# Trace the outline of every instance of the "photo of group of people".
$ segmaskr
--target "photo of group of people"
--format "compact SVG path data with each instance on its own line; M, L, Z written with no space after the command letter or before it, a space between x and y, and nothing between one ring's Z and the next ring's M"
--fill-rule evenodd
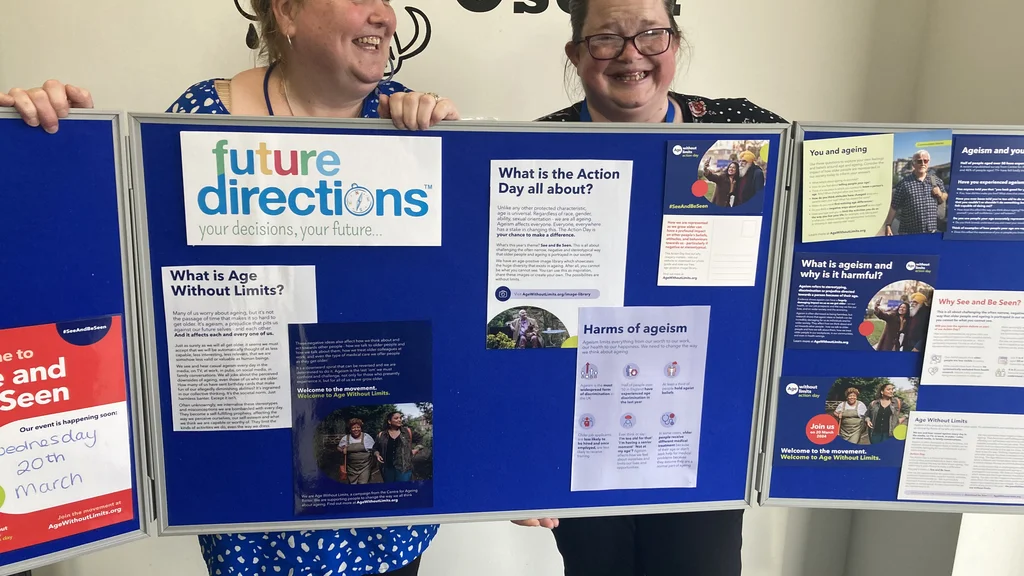
M768 140L719 140L704 155L698 169L698 178L707 182L707 194L703 197L716 206L728 208L740 206L749 201L765 187L769 146Z
M883 233L888 236L898 235L938 233L946 232L947 218L947 204L951 170L951 145L946 134L936 133L934 140L920 133L895 133L892 174L892 200Z
M915 280L902 280L888 285L874 295L866 307L862 332L875 351L920 352L924 350L927 333L934 288L927 283Z
M526 306L510 308L503 311L490 320L487 327L487 339L486 348L491 349L526 349L563 347L569 337L568 330L562 321L552 313L542 308Z
M431 402L410 404L390 404L363 406L350 406L336 410L320 423L314 436L315 450L318 468L331 479L343 484L400 483L432 479L432 418L433 408Z
M906 423L910 413L916 406L920 378L838 378L830 389L826 399L825 413L835 418L839 424L839 437L852 444L861 445L879 444L891 438L898 440L905 439Z

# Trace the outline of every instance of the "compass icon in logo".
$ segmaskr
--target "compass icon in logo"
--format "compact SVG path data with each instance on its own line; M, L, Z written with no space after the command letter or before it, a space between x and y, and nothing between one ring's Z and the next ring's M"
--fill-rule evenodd
M346 193L344 199L346 207L350 213L356 216L362 216L367 214L373 209L374 203L373 195L370 190L354 183Z

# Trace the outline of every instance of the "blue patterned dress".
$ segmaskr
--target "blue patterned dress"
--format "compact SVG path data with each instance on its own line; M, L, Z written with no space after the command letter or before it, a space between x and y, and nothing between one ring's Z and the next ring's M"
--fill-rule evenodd
M289 532L199 535L201 550L211 576L248 576L263 575L300 576L351 576L394 572L415 562L427 548L437 531L438 525L413 526ZM216 93L215 78L192 85L165 111L171 113L214 114L230 114ZM366 118L378 118L379 93L389 94L411 91L397 82L380 82L377 90L364 100L362 114ZM273 116L273 110L268 100L268 112Z

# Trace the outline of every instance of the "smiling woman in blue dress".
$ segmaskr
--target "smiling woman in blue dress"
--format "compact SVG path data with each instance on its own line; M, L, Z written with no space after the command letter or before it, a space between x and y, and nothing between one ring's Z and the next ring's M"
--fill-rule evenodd
M425 129L442 121L460 118L454 103L431 93L417 93L384 77L388 66L389 48L396 26L396 17L389 0L254 0L251 5L260 22L262 51L269 65L244 71L229 79L209 79L190 86L168 107L167 112L180 113L349 118L390 118L399 129ZM324 576L389 573L409 576L417 573L420 559L436 533L437 525L342 530L204 535L199 537L202 552L211 576L280 574ZM91 108L94 101L87 90L50 80L41 88L0 93L0 106L14 107L28 124L56 133L59 119L66 117L70 108Z

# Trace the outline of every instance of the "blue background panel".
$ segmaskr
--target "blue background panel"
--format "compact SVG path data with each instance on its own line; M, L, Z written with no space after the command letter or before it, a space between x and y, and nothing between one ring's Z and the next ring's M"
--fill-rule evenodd
M0 301L5 305L0 317L1 329L125 313L117 182L121 177L116 165L114 125L110 119L63 119L58 133L50 135L40 129L28 127L19 117L0 117L0 196L5 200L0 215L0 267L4 272L4 281L0 283ZM134 496L135 519L84 533L1 554L0 565L8 565L141 530L138 497ZM132 494L137 494L136 461L132 461ZM125 351L127 380L128 337L123 333ZM137 438L129 431L133 455ZM129 411L134 400L128 389Z
M794 253L850 253L939 255L938 276L934 288L968 290L1021 290L1024 286L1024 271L1005 264L1019 259L1020 244L1015 242L944 241L942 233L856 239L802 244L802 198L797 213ZM829 467L773 466L771 470L770 497L776 499L837 500L896 502L901 467L859 467L848 465ZM812 350L785 348L782 365L782 382L791 377L920 377L925 355L918 353L879 353L872 350L859 351ZM917 410L963 412L1024 414L1024 389L933 386L919 386ZM774 452L792 435L795 426L802 430L806 422L793 423L776 420ZM870 132L805 131L804 140L812 140L863 135ZM831 448L854 448L849 444L837 439ZM954 149L960 135L954 133Z
M395 515L434 515L520 510L744 500L745 496L774 189L766 195L757 286L742 288L657 287L666 143L681 133L616 133L434 131L444 142L442 247L191 247L186 245L179 133L184 130L228 130L259 132L394 134L391 130L374 130L223 126L215 124L170 124L142 121L141 130L155 318L153 324L158 361L162 438L169 526L312 520L329 517L296 517L292 508L291 430L200 432L173 432L160 268L183 265L316 265L319 322L431 320L434 334L434 505L429 508L395 511ZM634 161L625 293L625 305L711 305L711 324L697 488L570 493L571 444L573 428L575 349L485 350L490 164L491 159L628 159ZM722 139L757 138L771 141L768 183L776 182L781 135L767 135L751 132L722 132ZM354 509L348 517L377 517L379 513Z

